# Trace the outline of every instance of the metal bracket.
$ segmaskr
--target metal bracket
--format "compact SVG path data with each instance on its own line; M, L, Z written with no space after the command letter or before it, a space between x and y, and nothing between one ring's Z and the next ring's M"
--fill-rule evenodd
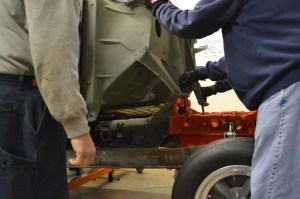
M178 148L127 148L115 148L97 149L96 157L94 163L88 167L93 168L167 168L169 169L180 168L189 156L196 151L202 147L200 146L194 146L196 147ZM74 157L74 151L67 151L67 159ZM72 167L70 164L68 167Z
M225 129L224 138L231 138L236 137L237 133L236 135L236 131L238 124L233 122L226 122L225 124L224 122Z

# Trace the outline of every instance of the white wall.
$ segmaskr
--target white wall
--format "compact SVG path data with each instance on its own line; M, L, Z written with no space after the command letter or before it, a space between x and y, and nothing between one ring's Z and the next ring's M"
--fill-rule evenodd
M170 1L178 7L182 9L192 9L194 6L199 0L172 0Z

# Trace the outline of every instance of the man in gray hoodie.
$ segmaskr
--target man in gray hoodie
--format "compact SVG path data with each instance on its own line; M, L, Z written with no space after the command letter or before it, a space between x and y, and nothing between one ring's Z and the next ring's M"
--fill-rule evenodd
M87 110L85 102L79 91L78 73L79 43L78 25L80 10L80 0L65 0L61 1L45 0L22 0L18 1L6 0L0 0L0 7L0 134L0 199L18 199L22 198L35 199L65 199L69 197L67 187L66 164L66 157L65 153L67 137L71 139L72 146L76 153L76 158L68 160L76 167L85 167L93 162L95 155L95 147L89 133L89 126L86 118Z

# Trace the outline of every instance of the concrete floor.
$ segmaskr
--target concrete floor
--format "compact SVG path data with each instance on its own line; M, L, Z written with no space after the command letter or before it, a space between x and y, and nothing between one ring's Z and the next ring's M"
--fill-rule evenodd
M74 190L70 191L71 199L155 199L171 199L171 194L172 188L174 181L173 177L174 173L174 170L158 169L145 169L142 174L137 173L135 169L120 169L114 172L114 182L108 182L107 175L86 184ZM75 175L71 172L69 175L70 179Z

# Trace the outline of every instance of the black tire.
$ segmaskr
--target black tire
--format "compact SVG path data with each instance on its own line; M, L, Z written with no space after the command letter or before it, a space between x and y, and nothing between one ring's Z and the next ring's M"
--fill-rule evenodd
M112 172L108 174L108 180L109 182L113 182L114 180L114 173Z
M213 142L196 152L185 162L175 180L172 192L172 199L194 199L197 191L203 181L205 182L217 171L223 171L223 168L227 168L236 167L233 165L238 165L242 168L250 168L254 149L254 140L250 138L229 138L219 141ZM248 179L245 179L248 176L241 176L241 177L250 182L250 169ZM200 197L203 198L225 198L223 197L210 196L208 197ZM224 178L223 180L228 180Z
M142 174L144 169L142 168L136 168L137 173Z
M75 171L76 175L79 176L83 173L83 170L80 168L76 168Z

